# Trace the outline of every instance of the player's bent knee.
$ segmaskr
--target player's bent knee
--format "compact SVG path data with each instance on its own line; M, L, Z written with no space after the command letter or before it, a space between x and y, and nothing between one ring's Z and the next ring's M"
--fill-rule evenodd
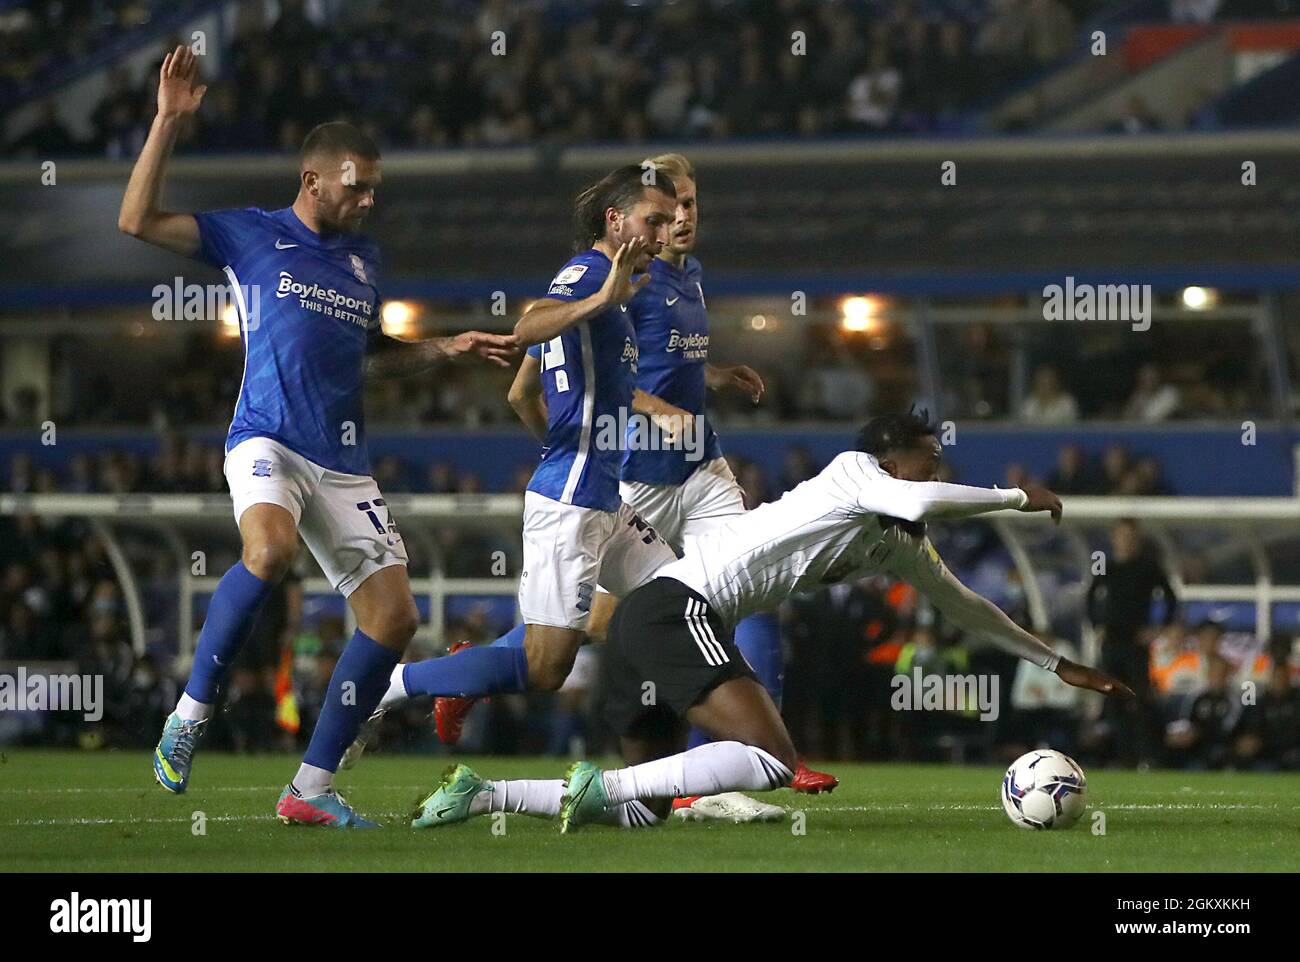
M364 632L376 640L390 647L404 647L413 637L419 626L419 613L412 598L404 605L400 604L384 609L369 625L359 625Z
M562 687L572 666L572 662L567 666L548 661L534 668L531 664L529 670L529 689L539 691L557 691Z
M255 576L265 581L279 582L288 572L296 559L298 549L296 538L293 542L261 541L245 544L241 558L245 568Z
M571 671L576 658L576 653L545 651L539 653L531 651L528 654L528 687L533 690L542 691L555 691L561 688Z
M420 618L418 609L412 600L393 627L394 635L409 642L419 628Z
M539 691L556 691L563 685L573 666L584 635L580 630L552 628L544 626L529 625L526 632L524 644L528 667L528 689Z

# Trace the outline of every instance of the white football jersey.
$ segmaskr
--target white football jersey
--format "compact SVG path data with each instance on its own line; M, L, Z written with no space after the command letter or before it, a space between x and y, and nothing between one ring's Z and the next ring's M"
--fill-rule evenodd
M1018 627L996 606L967 589L946 568L921 526L910 522L961 517L1025 505L1028 496L1020 489L989 489L947 483L899 481L882 470L872 455L854 450L838 455L822 472L786 493L781 499L732 518L685 544L683 557L660 569L656 576L675 578L702 595L729 626L756 612L775 610L790 595L877 573L892 575L913 585L953 622L1038 665L1054 670L1057 660L1051 649Z

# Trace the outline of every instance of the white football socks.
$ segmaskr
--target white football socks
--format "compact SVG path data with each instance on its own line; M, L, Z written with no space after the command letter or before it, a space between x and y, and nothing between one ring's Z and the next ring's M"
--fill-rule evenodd
M483 789L470 801L469 814L474 815L495 812L521 813L542 817L559 817L564 786L562 779L550 780L494 780L486 781Z
M328 792L332 789L333 773L327 770L303 763L292 782L292 786L305 798L310 798Z
M174 711L183 721L194 721L205 720L211 716L213 709L213 705L199 702L183 692Z
M469 814L474 815L501 812L555 818L560 814L564 785L562 780L493 780L485 782L483 789L470 801ZM660 819L638 800L610 809L606 814L605 823L626 828L645 827L658 823Z
M662 820L641 802L636 799L608 810L602 820L605 824L616 825L625 828L633 828L648 827L658 823Z
M409 697L404 684L404 664L398 664L394 669L390 677L390 683L388 688L381 700L378 708L385 710L400 702L405 700Z
M673 756L603 773L603 782L612 807L632 800L713 795L729 791L764 791L779 788L791 780L794 774L777 759L761 749L733 741L706 744Z

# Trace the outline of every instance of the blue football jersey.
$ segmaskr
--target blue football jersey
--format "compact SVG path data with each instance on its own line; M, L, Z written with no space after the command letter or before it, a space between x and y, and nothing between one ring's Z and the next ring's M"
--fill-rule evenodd
M373 241L358 235L319 236L303 224L290 207L273 211L251 208L198 213L201 259L225 271L239 309L245 352L244 374L225 450L250 437L270 437L321 467L361 476L370 474L363 419L363 386L367 345L380 335L379 250Z
M527 488L558 502L614 512L620 504L619 483L624 431L630 418L637 373L637 345L630 313L626 306L616 306L567 329L556 338L528 349L530 354L541 361L541 380L548 411L548 429L541 460ZM594 247L573 257L553 279L545 298L577 302L600 290L612 266L609 258Z
M683 445L653 451L654 444L635 449L630 436L621 472L624 480L657 485L679 485L685 482L700 464L722 456L720 443L706 415L705 366L708 360L709 330L698 259L686 257L680 270L657 257L650 264L651 281L629 303L639 351L637 387L703 419L703 447L690 451Z

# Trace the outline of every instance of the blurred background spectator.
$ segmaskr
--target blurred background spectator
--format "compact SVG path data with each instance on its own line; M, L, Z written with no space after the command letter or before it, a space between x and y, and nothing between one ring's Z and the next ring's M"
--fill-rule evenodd
M1130 764L1149 766L1155 758L1156 720L1153 716L1147 631L1154 594L1161 594L1164 607L1163 625L1171 624L1177 616L1177 600L1167 575L1151 545L1144 540L1136 522L1125 518L1111 528L1112 550L1094 562L1094 575L1087 593L1087 614L1100 636L1102 668L1129 686L1135 693L1135 699L1108 699L1103 710L1119 756Z

